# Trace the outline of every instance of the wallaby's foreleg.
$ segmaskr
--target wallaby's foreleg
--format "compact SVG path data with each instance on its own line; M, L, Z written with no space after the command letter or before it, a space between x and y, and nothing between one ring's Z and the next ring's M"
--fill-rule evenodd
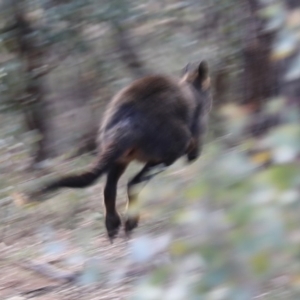
M134 191L134 187L138 184L143 182L148 181L166 168L164 167L158 171L152 174L149 174L155 167L162 164L163 163L154 163L148 162L142 169L142 170L133 177L129 182L127 187L128 193L127 219L125 223L125 231L127 234L135 228L137 227L139 219L139 213L137 205L137 198L138 192Z
M119 179L124 172L128 164L115 163L108 172L106 184L104 190L104 200L106 211L105 223L108 235L111 240L115 237L118 232L119 228L121 224L121 220L117 211L116 208L117 184Z
M201 155L203 143L203 140L205 136L207 124L207 117L203 114L201 104L197 109L193 122L191 129L192 139L187 154L188 161L191 162L195 160Z

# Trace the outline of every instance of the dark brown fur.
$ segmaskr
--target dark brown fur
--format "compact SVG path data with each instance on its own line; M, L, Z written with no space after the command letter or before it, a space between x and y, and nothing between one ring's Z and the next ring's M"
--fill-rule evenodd
M38 195L64 187L75 188L82 188L90 185L103 174L107 172L107 179L104 192L104 199L106 210L106 227L110 238L114 237L117 233L121 224L115 205L118 180L130 162L136 160L145 164L144 168L128 183L128 214L124 229L128 233L137 226L139 217L136 205L136 196L132 188L137 184L150 179L154 175L149 175L149 171L158 166L167 167L183 156L187 157L188 161L193 161L200 155L202 146L202 139L205 129L207 114L211 105L208 71L206 62L202 62L198 67L192 70L187 69L181 79L177 80L168 76L161 75L149 76L138 80L122 90L114 97L108 106L99 134L99 155L94 167L89 171L80 175L68 176L51 183L39 191Z

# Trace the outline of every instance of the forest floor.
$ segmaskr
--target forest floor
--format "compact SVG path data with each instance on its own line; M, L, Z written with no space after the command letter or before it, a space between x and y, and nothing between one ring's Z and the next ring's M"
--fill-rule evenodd
M43 300L84 299L88 300L97 299L128 299L136 282L155 267L155 261L151 264L136 263L131 254L132 242L145 235L156 236L169 233L168 222L168 211L172 205L171 201L167 203L160 199L149 208L149 203L143 208L142 219L139 227L128 241L122 229L112 245L107 238L104 223L104 212L102 192L103 188L103 178L98 184L83 190L65 190L42 204L29 208L17 207L11 200L11 193L23 188L23 184L35 185L37 181L45 176L45 171L28 171L26 167L29 155L26 149L15 134L3 134L1 141L0 158L1 156L0 185L0 266L1 270L0 283L0 299L6 300L37 299ZM93 158L87 155L67 162L61 158L55 160L50 171L52 175L80 169L89 165ZM126 199L125 187L129 176L136 172L137 166L133 166L120 181L118 199L118 209L121 215L125 211ZM145 192L146 198L155 198L158 191L149 185ZM161 176L156 181L157 186L161 186ZM66 280L67 274L72 274L72 280ZM168 178L168 171L162 177ZM164 197L168 199L173 197Z

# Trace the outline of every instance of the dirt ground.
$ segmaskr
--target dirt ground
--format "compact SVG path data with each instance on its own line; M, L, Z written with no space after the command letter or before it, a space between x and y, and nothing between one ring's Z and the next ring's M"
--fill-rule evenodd
M9 299L13 300L30 299L50 300L67 299L127 299L130 293L131 281L130 279L119 284L108 286L104 283L94 284L88 287L79 285L75 283L65 283L53 280L25 268L18 264L18 259L12 257L13 252L17 256L23 251L35 251L38 246L38 241L35 243L31 242L37 238L33 237L25 237L19 240L16 244L10 245L1 244L1 268L0 291L0 299ZM104 236L100 236L97 241L98 247L98 255L105 258L106 262L113 262L117 256L122 255L122 249L124 250L124 243L120 242L112 246L108 244Z
M59 208L59 203L50 203L50 209L46 203L44 208L38 207L27 210L18 209L9 204L4 208L6 216L2 217L0 256L1 271L0 282L0 299L41 299L45 300L56 299L126 299L129 294L132 280L129 278L121 283L115 284L108 283L109 272L118 266L118 261L123 260L127 253L126 241L122 235L112 244L107 240L103 226L103 217L100 213L102 210L99 204L99 213L96 217L92 216L94 210L92 201L86 205L78 206L73 210L69 211L64 207ZM42 265L49 265L62 270L72 272L81 271L83 266L91 258L100 258L99 269L105 265L105 277L96 283L92 281L88 286L76 282L66 282L62 280L54 280L27 266L29 262L38 262ZM51 205L56 207L62 214L51 209ZM66 195L59 197L61 201L66 200ZM45 237L51 230L50 237ZM21 298L10 298L19 296Z
M70 207L69 211L62 206L60 213L54 210L59 206L58 199L66 201L68 192L46 204L27 210L14 211L15 215L14 220L9 220L9 215L6 216L7 220L2 221L0 255L1 272L0 281L0 299L41 299L45 300L72 299L128 299L132 286L141 273L146 273L147 269L139 269L135 270L136 266L126 264L129 253L128 241L121 229L117 239L111 245L106 236L103 224L103 209L92 200L87 197L87 202L74 208ZM54 280L49 276L38 269L33 269L29 266L36 263L42 271L45 266L53 266L56 275L61 270L65 273L77 274L76 271L85 273L85 279L79 278L72 282L67 282L63 280ZM93 278L93 270L89 271L85 266L90 263L97 264L100 277ZM146 225L141 225L139 231L144 233ZM124 272L123 277L118 279L119 271ZM97 205L99 212L94 212ZM101 188L101 184L93 190ZM11 207L10 210L18 210ZM19 296L21 298L10 298Z
M42 171L30 172L26 170L27 153L23 151L21 146L17 147L15 141L11 141L11 145L7 145L5 150L0 154L7 155L7 159L2 161L0 176L0 263L1 267L0 286L0 299L7 300L37 299L44 300L84 299L88 300L97 299L129 299L133 288L138 280L154 267L147 264L140 264L130 261L130 242L145 234L155 235L162 232L168 232L167 211L167 204L160 200L160 204L144 207L140 226L129 240L124 236L123 227L112 245L107 238L104 226L103 191L103 178L98 184L83 190L65 190L40 205L27 208L19 208L11 202L11 193L27 185L34 185L46 174ZM61 159L54 162L50 174L63 173L86 166L94 158L87 156L67 162ZM128 179L137 170L135 165L120 181L118 195L118 209L121 215L125 212L126 201L125 187ZM155 198L158 191L149 186L151 190L150 198ZM71 282L66 280L66 273L73 276ZM52 267L54 271L47 270ZM165 211L160 209L165 207Z
M151 202L143 208L139 227L134 233L130 241L126 238L122 227L113 244L108 241L104 225L103 186L104 178L92 187L82 190L64 190L40 205L27 208L16 206L11 199L13 193L29 186L35 186L40 184L40 178L67 173L87 167L92 162L93 157L86 156L67 161L61 157L52 162L49 171L28 171L29 156L25 145L18 142L16 138L11 139L7 136L2 139L0 130L0 282L0 300L23 300L28 299L51 300L80 299L84 300L101 299L111 300L116 299L130 299L133 290L139 280L153 269L153 265L136 263L130 260L130 242L146 234L156 236L161 234L168 233L168 215L172 201L172 194L177 191L165 189L165 195L161 194L164 185L161 181L161 176L157 177L156 185L147 185L145 198ZM141 166L134 166L120 179L118 194L118 210L121 215L125 212L126 198L125 186L128 180ZM64 280L54 280L51 271L44 270L53 267L55 276L71 274L76 277L71 283ZM96 270L89 268L89 264L96 265ZM1 141L6 144L1 147Z

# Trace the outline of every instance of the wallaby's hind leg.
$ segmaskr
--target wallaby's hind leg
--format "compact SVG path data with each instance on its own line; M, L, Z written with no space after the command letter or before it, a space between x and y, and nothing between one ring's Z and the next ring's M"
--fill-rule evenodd
M164 168L160 169L160 170L153 174L149 174L150 171L157 166L161 164L162 163L152 163L148 162L142 169L142 170L133 177L128 184L127 188L128 190L128 198L127 215L127 219L125 223L125 231L127 234L135 228L137 227L139 219L139 213L137 205L137 196L138 192L133 190L135 185L136 185L143 182L148 181L156 175L164 170Z
M107 175L107 179L104 191L104 200L106 211L105 223L108 235L111 240L117 235L119 228L121 224L121 220L117 211L115 203L116 203L117 187L118 181L121 176L125 170L128 164L115 163L109 171Z

